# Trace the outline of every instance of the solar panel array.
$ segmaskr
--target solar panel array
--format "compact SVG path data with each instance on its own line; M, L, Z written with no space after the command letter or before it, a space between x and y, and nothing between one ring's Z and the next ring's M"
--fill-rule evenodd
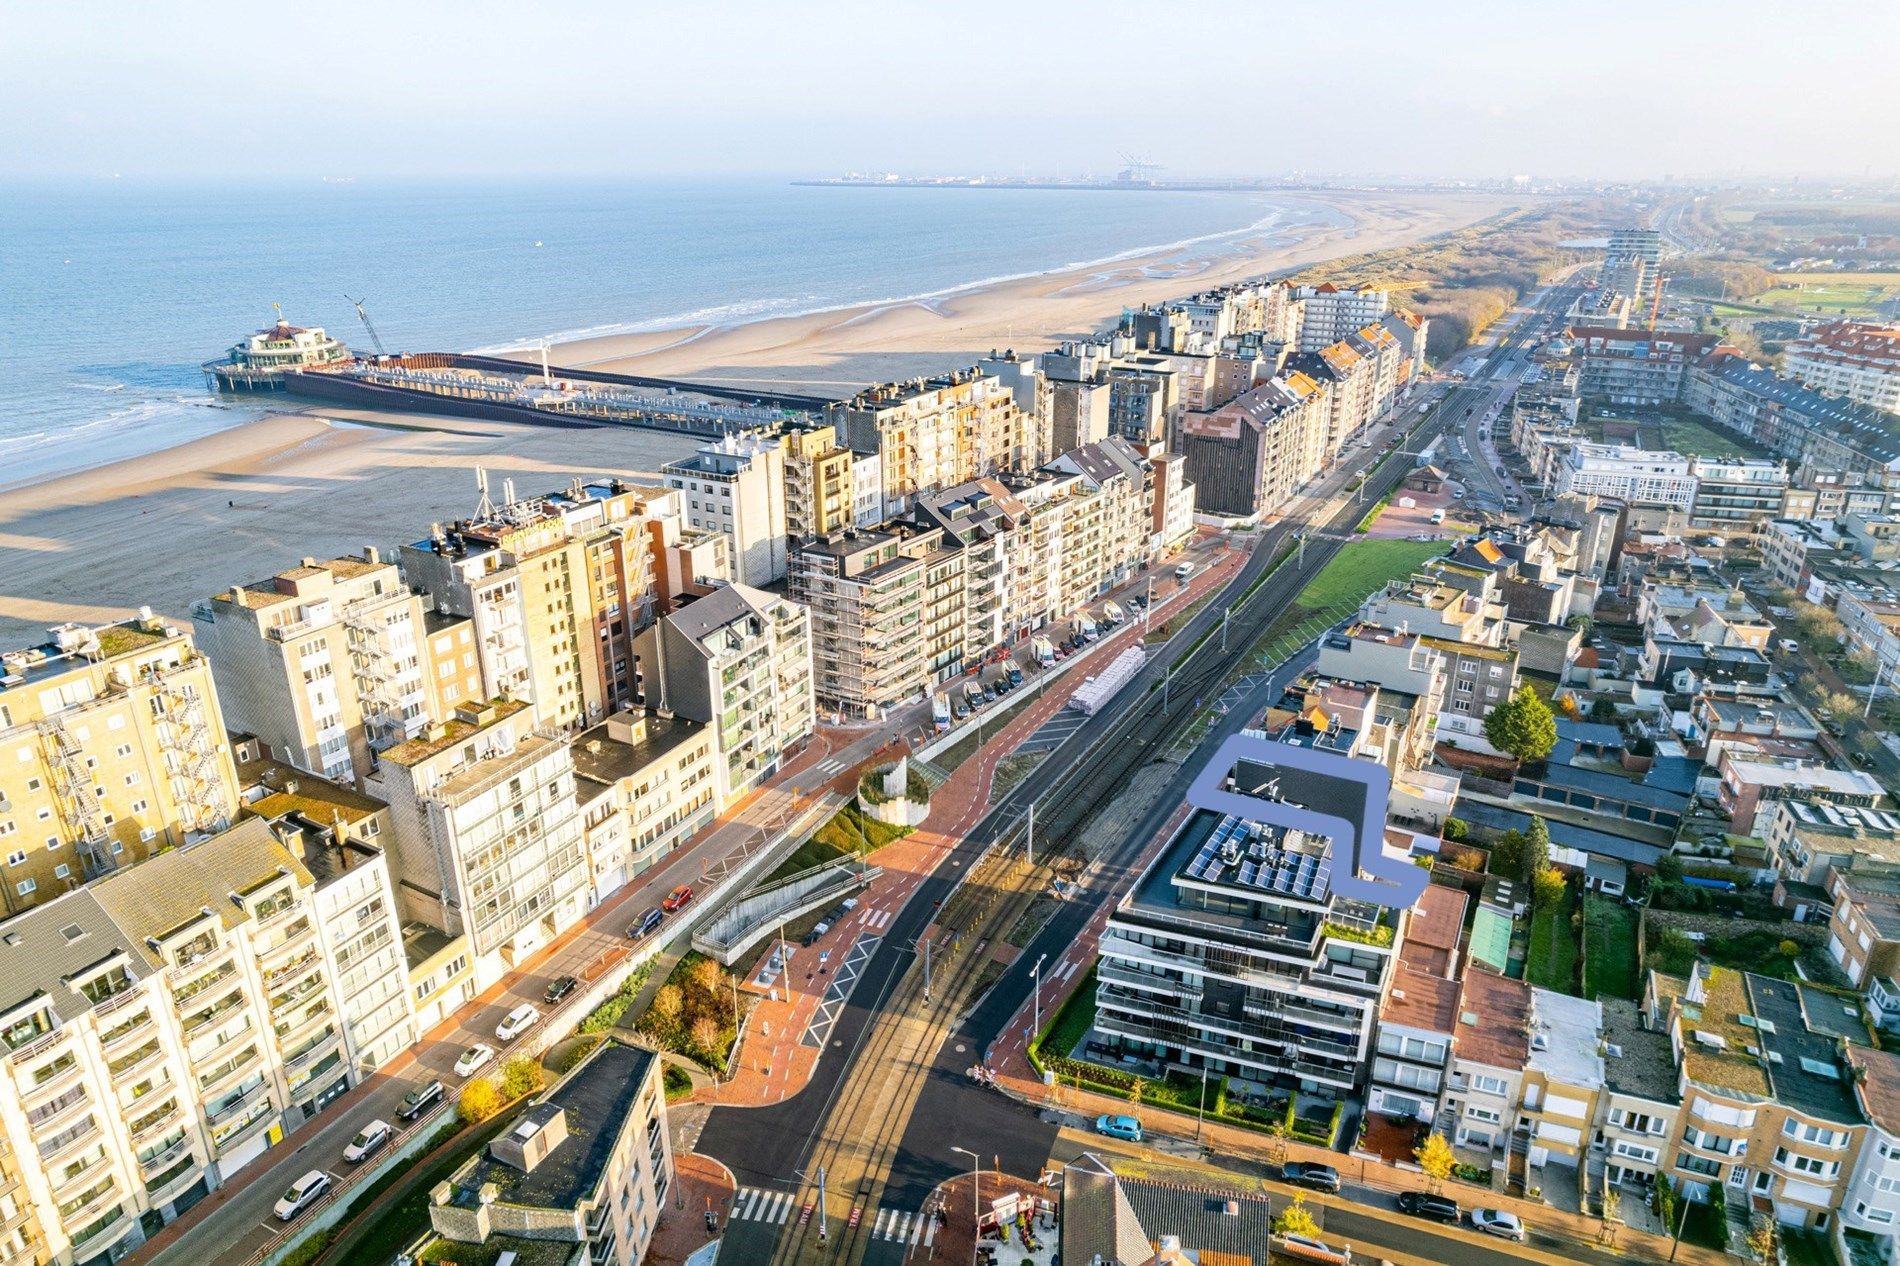
M1270 835L1254 824L1238 818L1225 817L1202 844L1185 871L1190 878L1231 883L1309 900L1322 900L1330 890L1331 852L1316 853L1281 847L1277 830Z

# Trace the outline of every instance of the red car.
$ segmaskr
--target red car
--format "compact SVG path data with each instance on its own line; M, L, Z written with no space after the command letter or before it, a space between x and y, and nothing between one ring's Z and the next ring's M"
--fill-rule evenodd
M681 885L672 890L662 904L663 910L669 913L678 911L684 907L692 900L694 895L693 891L689 886Z

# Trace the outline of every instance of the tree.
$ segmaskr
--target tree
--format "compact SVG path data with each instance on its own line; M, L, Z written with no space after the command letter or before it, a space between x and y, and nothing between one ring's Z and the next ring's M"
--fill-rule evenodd
M1655 1204L1659 1220L1666 1233L1672 1236L1676 1233L1679 1202L1680 1198L1668 1175L1658 1175L1654 1189Z
M650 1006L650 1012L660 1023L669 1028L677 1025L683 1012L684 1002L682 991L677 985L667 984L658 990Z
M1451 1176L1456 1164L1456 1158L1451 1146L1442 1133L1434 1131L1428 1135L1425 1141L1414 1152L1414 1156L1430 1183L1431 1191L1436 1192L1440 1190L1444 1181Z
M1555 745L1557 737L1555 719L1549 707L1528 684L1521 684L1509 700L1492 708L1484 722L1485 737L1492 746L1522 761L1544 760Z
M1502 833L1492 844L1489 869L1492 874L1504 878L1519 878L1524 874L1525 836L1523 832L1513 828Z
M1127 1097L1130 1102L1140 1103L1147 1084L1144 1078L1136 1077L1131 1080L1127 1093Z
M1539 910L1559 908L1566 898L1567 884L1562 874L1554 867L1546 866L1534 874L1532 881L1534 906Z
M1533 815L1524 833L1523 861L1520 876L1530 881L1549 866L1550 838L1547 826L1541 817Z
M1657 862L1657 880L1666 883L1680 883L1683 876L1683 864L1679 856L1672 851L1664 854Z
M720 1031L717 1023L711 1016L700 1016L692 1022L689 1033L690 1043L700 1051L709 1055L717 1053L715 1049L719 1043Z
M458 1114L464 1122L472 1124L487 1120L500 1110L504 1102L501 1091L490 1078L477 1078L465 1084L460 1094L458 1104Z
M1617 714L1615 704L1608 698L1599 697L1593 701L1588 714L1590 721L1604 723L1611 723L1615 721Z
M1447 817L1443 825L1442 838L1452 842L1459 842L1468 838L1469 832L1468 824L1464 820L1454 817Z
M541 1065L531 1056L517 1055L510 1058L502 1069L501 1092L505 1099L512 1100L524 1097L541 1089L544 1081Z
M715 1003L720 999L725 973L718 962L710 958L701 958L694 962L687 975L690 991L696 996L695 1001L701 999Z
M1274 1219L1273 1228L1275 1234L1314 1237L1319 1234L1318 1224L1306 1206L1304 1194L1296 1194Z
M1579 613L1571 616L1566 623L1571 628L1579 631L1588 638L1593 626L1593 621L1589 614Z

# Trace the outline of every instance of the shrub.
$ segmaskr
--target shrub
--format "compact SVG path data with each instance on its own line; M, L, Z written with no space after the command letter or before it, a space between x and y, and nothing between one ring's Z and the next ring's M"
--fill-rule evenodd
M465 1123L474 1124L490 1119L502 1106L504 1101L500 1090L492 1080L487 1078L480 1078L469 1081L462 1089L458 1102L458 1114Z
M558 1061L557 1072L564 1074L580 1064L599 1044L603 1039L597 1036L592 1036L575 1041Z
M542 1067L533 1057L524 1054L510 1057L502 1069L501 1093L505 1099L512 1100L521 1098L540 1090L544 1083Z

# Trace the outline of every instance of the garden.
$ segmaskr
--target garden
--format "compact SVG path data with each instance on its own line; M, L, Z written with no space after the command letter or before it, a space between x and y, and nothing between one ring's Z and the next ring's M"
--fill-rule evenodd
M657 1045L722 1074L726 1072L742 1012L735 978L714 960L694 951L685 955L635 1026L639 1033Z

